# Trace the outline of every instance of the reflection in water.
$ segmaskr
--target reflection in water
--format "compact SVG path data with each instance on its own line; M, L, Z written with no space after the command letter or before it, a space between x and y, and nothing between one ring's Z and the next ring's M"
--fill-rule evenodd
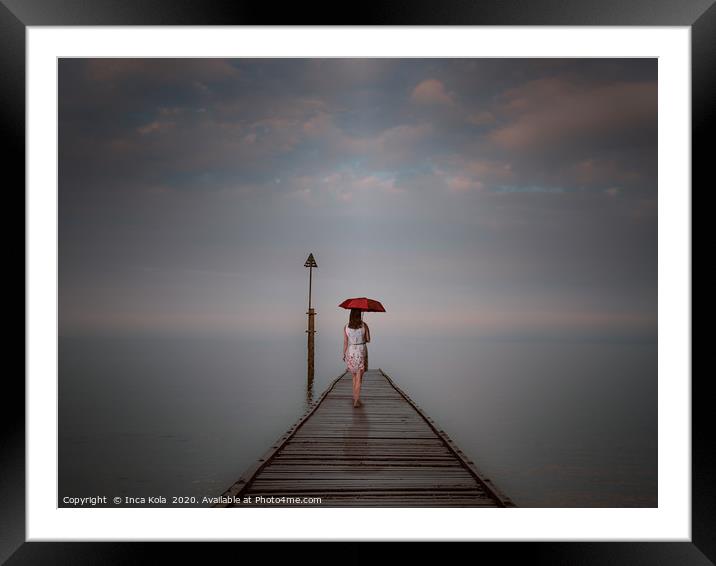
M367 443L370 429L370 420L365 409L365 405L356 409L349 405L350 414L347 418L349 423L346 432L346 436L343 447L343 455L347 458L356 459L360 459L367 453L366 448Z
M308 409L312 403L314 399L314 379L311 374L308 378L306 392L306 409Z

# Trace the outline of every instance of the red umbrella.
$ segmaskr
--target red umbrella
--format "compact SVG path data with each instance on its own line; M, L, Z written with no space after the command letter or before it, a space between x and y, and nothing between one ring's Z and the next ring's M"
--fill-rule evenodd
M369 312L386 312L384 307L379 301L363 297L356 298L347 299L338 306L347 309L356 309Z

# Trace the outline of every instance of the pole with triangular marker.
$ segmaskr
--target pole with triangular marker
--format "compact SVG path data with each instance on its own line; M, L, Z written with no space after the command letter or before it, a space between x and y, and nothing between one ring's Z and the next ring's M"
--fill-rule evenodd
M309 388L312 384L314 373L314 341L315 327L314 318L316 314L311 304L312 278L312 268L318 268L317 264L312 253L310 253L304 265L304 266L309 268L309 286L308 309L307 313L308 317L308 330L307 328L308 340L307 346L308 348L308 367L307 371Z

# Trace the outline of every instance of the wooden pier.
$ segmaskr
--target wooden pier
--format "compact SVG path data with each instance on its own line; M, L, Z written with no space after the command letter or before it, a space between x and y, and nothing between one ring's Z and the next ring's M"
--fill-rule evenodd
M447 507L517 507L514 503L476 469L475 465L433 421L380 368L364 373L361 389L362 407L354 408L352 402L352 375L347 372L336 378L306 412L241 478L222 494L222 499L252 497L253 502L245 506L304 506ZM313 503L282 500L288 498L321 498ZM218 503L214 507L238 507L244 504ZM255 497L274 498L273 502L257 503Z

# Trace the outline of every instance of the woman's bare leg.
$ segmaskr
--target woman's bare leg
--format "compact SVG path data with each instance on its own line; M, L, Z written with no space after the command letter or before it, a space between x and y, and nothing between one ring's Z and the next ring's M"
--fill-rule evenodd
M360 399L360 394L362 379L363 373L364 375L364 370L360 369L355 373L354 386L354 401Z

